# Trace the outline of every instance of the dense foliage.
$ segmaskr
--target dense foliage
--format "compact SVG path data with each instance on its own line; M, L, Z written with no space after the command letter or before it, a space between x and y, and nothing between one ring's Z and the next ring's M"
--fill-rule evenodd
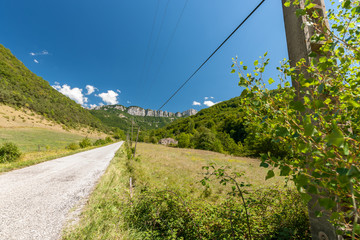
M64 124L66 126L72 128L83 126L89 126L93 128L104 129L103 124L85 109L75 102L57 91L50 86L48 82L39 77L26 68L10 51L0 44L0 103L17 107L22 107L30 109L46 118L58 123Z
M343 0L336 11L331 9L328 16L332 27L327 27L326 23L310 1L306 1L305 6L297 11L298 15L306 19L307 23L315 32L311 40L322 45L318 51L310 53L309 59L302 59L292 68L286 60L279 69L280 77L278 86L279 94L272 94L265 85L274 83L273 78L266 81L262 76L269 61L266 56L254 62L255 69L250 73L241 61L234 60L233 72L238 71L240 79L239 85L246 88L243 93L242 103L246 110L247 118L252 119L248 123L249 127L258 129L259 134L265 134L271 136L274 142L279 142L286 148L289 153L286 158L277 158L270 154L263 154L262 159L262 166L272 168L268 173L268 177L274 176L273 168L280 167L281 175L287 176L294 181L303 198L308 201L314 197L320 205L331 213L330 219L336 228L338 234L356 239L360 237L359 213L360 195L360 154L359 149L360 141L360 15L359 1ZM290 86L289 78L294 82L298 83L300 87ZM324 211L316 213L321 215ZM290 1L285 4L290 6ZM296 0L293 4L299 4Z
M217 104L209 108L202 110L193 116L178 120L170 124L163 128L151 131L143 132L140 137L140 141L157 143L160 139L170 137L178 140L178 147L185 148L193 148L213 151L241 156L247 156L270 152L276 156L284 156L288 153L278 144L273 142L271 136L267 134L259 135L257 129L245 123L252 120L246 117L246 110L241 101L241 97L237 97Z
M8 162L12 162L17 160L21 156L21 152L19 148L14 143L10 143L4 143L0 148L0 163Z

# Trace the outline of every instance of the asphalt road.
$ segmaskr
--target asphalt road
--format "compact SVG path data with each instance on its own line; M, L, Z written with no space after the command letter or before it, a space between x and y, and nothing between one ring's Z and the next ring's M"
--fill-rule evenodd
M66 222L69 211L81 200L89 195L96 182L106 169L109 163L123 142L114 143L114 144L80 153L74 155L53 160L36 165L0 175L0 240L33 240L59 239L62 228Z

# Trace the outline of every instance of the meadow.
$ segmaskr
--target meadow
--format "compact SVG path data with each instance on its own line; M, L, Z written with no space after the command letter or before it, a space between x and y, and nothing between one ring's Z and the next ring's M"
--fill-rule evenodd
M0 163L0 173L9 171L43 162L49 160L73 154L85 150L83 149L72 150L65 147L72 143L78 143L85 137L79 134L56 131L50 129L36 128L0 128L0 145L7 142L11 142L17 145L22 153L21 157L17 161L11 162ZM95 139L89 138L93 141Z
M137 145L136 159L129 158L132 152L131 148L122 147L112 162L88 201L78 223L67 228L64 233L63 239L309 239L309 227L306 206L292 185L286 185L284 177L274 177L265 181L267 170L259 167L260 161L256 159L238 157L202 150L172 148L159 145L141 143ZM226 181L227 176L234 176L237 185L231 181ZM213 169L220 175L205 173L214 173ZM241 194L237 190L236 185L240 188ZM210 166L208 170L204 166Z

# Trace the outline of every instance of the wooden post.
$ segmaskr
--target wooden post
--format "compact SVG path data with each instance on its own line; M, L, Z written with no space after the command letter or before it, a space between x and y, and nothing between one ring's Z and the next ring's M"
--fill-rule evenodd
M133 123L134 123L132 119L131 132L131 139L130 144L131 142L131 146L132 148L133 134Z
M311 42L311 37L315 32L312 26L306 24L306 17L297 17L295 13L296 10L304 7L304 0L300 0L300 6L295 6L285 7L284 4L287 0L282 0L284 21L287 43L288 53L291 67L295 67L298 61L303 58L308 65L310 61L309 55L312 51L316 52L321 47L321 43L317 43ZM314 240L336 240L341 238L336 235L334 226L329 221L329 212L320 207L318 203L319 195L312 195L312 200L308 203L308 207L311 230L312 238ZM316 6L317 11L326 19L325 12L326 12L324 0L314 0L312 1ZM300 91L302 87L296 79L292 79L292 84L297 92L297 101L303 101L303 96L301 96ZM307 78L311 77L305 68L298 70ZM319 211L324 211L323 217L317 217L315 213ZM324 23L328 25L327 21Z
M137 144L140 130L140 127L138 127L137 135L136 140L134 152L133 157L134 159L135 157Z

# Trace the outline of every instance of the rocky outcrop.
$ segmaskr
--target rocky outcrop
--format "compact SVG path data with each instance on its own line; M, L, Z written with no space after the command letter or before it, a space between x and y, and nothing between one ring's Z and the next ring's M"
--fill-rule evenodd
M182 115L183 117L187 116L191 116L197 114L198 111L194 109L190 109L188 110L183 112Z
M106 110L115 109L124 112L126 112L131 115L135 116L162 117L183 117L195 115L198 111L194 109L190 109L181 113L179 112L174 113L160 110L160 111L153 110L149 109L144 109L140 107L134 106L127 107L120 105L108 105L104 106L98 106L93 109L98 110Z
M138 107L134 107L132 106L127 109L127 113L131 114L129 115L138 116L146 116L146 112L145 109Z

